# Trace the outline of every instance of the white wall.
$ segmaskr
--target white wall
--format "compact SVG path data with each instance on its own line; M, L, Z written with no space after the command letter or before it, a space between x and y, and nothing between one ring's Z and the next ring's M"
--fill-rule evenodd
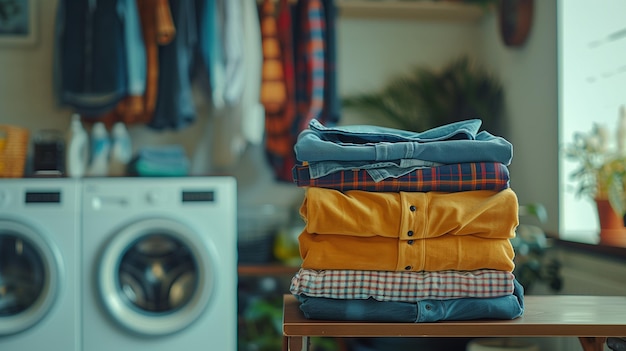
M558 233L558 122L556 8L556 0L534 1L534 14L533 23L528 39L522 48L509 48L502 45L497 29L497 17L492 15L482 23L483 29L484 57L488 65L497 69L505 87L506 110L509 140L513 145L514 155L510 169L512 186L519 198L520 203L540 202L546 206L548 213L548 220L543 229L553 233Z
M480 26L474 23L441 22L409 20L340 18L337 26L338 36L338 77L341 95L368 92L378 89L392 77L404 73L413 66L426 66L436 68L463 54L469 54L475 57L480 54Z

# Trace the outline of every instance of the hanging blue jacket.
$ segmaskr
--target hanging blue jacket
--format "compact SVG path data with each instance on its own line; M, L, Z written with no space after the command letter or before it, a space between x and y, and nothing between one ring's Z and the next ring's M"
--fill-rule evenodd
M116 0L99 1L69 0L60 0L57 10L56 28L55 79L55 86L59 102L63 105L68 105L76 109L78 113L85 115L97 115L110 111L126 93L126 75L124 70L125 64L122 21L119 15Z
M145 89L146 69L145 51L137 8L134 0L59 0L57 9L55 29L54 78L54 88L59 104L72 107L79 113L87 117L101 115L112 110L120 100L128 94L142 95Z

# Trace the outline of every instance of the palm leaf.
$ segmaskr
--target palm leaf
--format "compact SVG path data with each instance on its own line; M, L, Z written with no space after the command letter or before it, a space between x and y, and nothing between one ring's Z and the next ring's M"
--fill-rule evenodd
M479 118L483 120L483 126L493 129L497 127L502 114L504 97L503 89L497 79L470 61L468 57L462 57L451 62L439 71L424 67L414 67L408 74L395 77L379 92L353 95L342 99L344 107L357 109L371 115L385 119L407 130L419 131L461 120L473 118Z

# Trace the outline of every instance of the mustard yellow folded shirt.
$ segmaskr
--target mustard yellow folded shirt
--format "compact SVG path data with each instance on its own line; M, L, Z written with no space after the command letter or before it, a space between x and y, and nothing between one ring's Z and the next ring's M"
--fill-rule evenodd
M379 237L412 240L434 238L444 235L463 236L497 239L509 239L515 237L515 229L519 223L517 195L510 188L499 191L482 190L458 192L372 192L357 190L343 192L336 190L309 186L306 191L305 197L300 209L300 213L306 224L305 230L309 233L343 235L358 237Z
M468 235L464 236L444 235L433 238L417 240L409 240L379 236L363 237L348 235L326 234L312 234L305 230L299 235L300 254L303 260L301 267L307 269L321 270L340 269L363 270L412 271L430 271L453 270L467 271L481 269L492 269L512 272L514 268L514 251L509 239L491 239Z

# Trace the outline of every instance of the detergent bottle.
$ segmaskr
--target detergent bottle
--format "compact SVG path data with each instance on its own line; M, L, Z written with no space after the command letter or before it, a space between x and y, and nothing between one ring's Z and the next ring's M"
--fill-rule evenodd
M83 126L79 114L73 114L71 120L69 129L67 133L66 162L66 168L67 176L72 177L84 177L88 161L89 136Z
M112 143L109 170L109 176L122 176L126 175L126 168L132 157L132 144L131 139L125 124L121 122L118 122L113 125L111 132Z
M93 126L91 132L91 158L87 176L96 177L108 176L109 156L111 143L109 137L108 132L105 126L102 122L96 122Z

